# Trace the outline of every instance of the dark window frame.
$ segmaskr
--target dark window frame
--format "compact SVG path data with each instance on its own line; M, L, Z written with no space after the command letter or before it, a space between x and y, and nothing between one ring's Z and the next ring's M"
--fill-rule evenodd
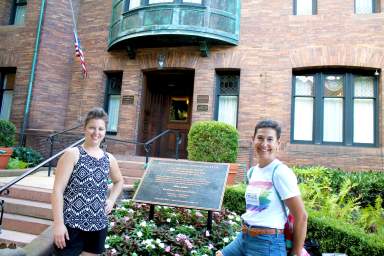
M239 118L240 88L240 69L216 69L215 76L216 77L215 81L215 95L214 116L214 120L218 120L219 108L219 97L223 94L220 94L220 89L221 77L224 76L228 76L230 75L237 76L237 81L238 85L237 89L237 93L232 95L225 95L228 96L237 96L237 113L236 124L235 128L239 127L238 126Z
M206 4L206 0L202 0L202 2L201 4L195 3L189 3L185 2L184 4L183 0L173 0L169 2L165 3L157 3L149 4L149 0L141 0L140 2L140 6L130 9L129 10L130 0L125 0L124 5L124 12L132 11L133 10L144 7L149 6L159 5L170 4L177 4L190 5L205 6Z
M317 13L317 0L312 0L312 15L316 15ZM293 0L293 15L298 16L297 13L297 0Z
M380 4L379 0L372 0L372 13L380 13ZM354 13L357 14L362 14L364 13L356 13L356 0L354 0ZM370 13L366 13L364 14L369 14Z
M16 75L16 69L12 68L5 68L0 70L0 112L2 111L2 107L4 92L7 91L15 91L15 84L13 89L4 89L4 80L6 75L8 74L12 74Z
M305 144L328 145L346 146L365 147L379 147L379 131L378 127L379 117L379 96L378 91L379 81L379 77L374 74L375 70L328 69L323 69L321 70L314 70L294 71L292 77L291 111L291 123L290 142L293 144ZM324 79L326 75L344 75L343 112L343 142L323 142L323 125L324 97L323 95ZM362 98L366 99L368 97L354 97L354 76L371 76L374 80L374 96L370 98L373 99L374 115L373 133L374 139L374 143L353 143L353 132L354 98ZM314 88L313 123L312 140L294 140L294 126L295 102L296 76L314 76Z
M121 95L122 84L122 80L123 72L107 72L106 75L106 83L104 101L104 109L108 114L109 110L109 100L111 95ZM111 135L117 135L117 131L108 131L107 129L106 134ZM118 88L112 88L112 82L116 82ZM121 103L120 101L120 105L121 107Z
M9 25L14 25L15 23L15 21L17 9L19 6L23 6L27 5L27 0L13 0L11 11L10 19L9 21Z

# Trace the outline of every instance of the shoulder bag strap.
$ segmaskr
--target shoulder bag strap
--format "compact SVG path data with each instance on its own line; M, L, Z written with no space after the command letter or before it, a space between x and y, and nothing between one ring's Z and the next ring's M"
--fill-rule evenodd
M277 164L274 168L272 174L272 183L275 190L280 201L285 214L285 218L286 217L288 216L286 208L284 202L281 197L278 191L275 186L274 182L274 178L275 172L280 165L281 164Z

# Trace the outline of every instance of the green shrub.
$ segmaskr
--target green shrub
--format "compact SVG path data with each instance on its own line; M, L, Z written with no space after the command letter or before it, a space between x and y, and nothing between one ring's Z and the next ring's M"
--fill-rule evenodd
M210 162L218 162L231 163L236 162L238 151L238 140L239 136L237 130L232 126L223 122L211 121L201 121L193 124L188 135L188 160Z
M321 212L315 211L308 209L309 216L308 227L308 232L307 237L315 239L319 241L320 247L322 252L336 252L345 253L349 256L359 256L363 255L376 256L380 256L384 255L384 237L373 234L366 234L362 229L338 219L334 219L323 216Z
M44 160L41 154L37 151L31 148L27 147L15 147L12 156L12 158L17 158L27 163L28 163L28 167L32 167L37 165Z
M0 147L10 147L14 145L15 143L15 137L16 129L15 125L11 122L7 120L0 120Z
M7 166L7 169L24 169L28 167L28 163L24 162L25 161L20 160L17 158L10 158Z
M227 187L226 188L224 196L223 204L225 208L238 214L241 214L245 212L245 200L244 198L246 187L245 183L241 183L236 185Z
M359 198L359 204L363 207L370 205L374 205L377 197L384 198L384 175L380 172L376 172L372 171L368 172L345 172L338 170L329 169L322 167L309 167L301 168L293 167L294 170L298 177L299 182L305 183L309 180L312 180L319 184L326 180L330 182L330 187L334 193L339 193L343 183L344 183L349 179L354 186L350 190L348 194L348 198ZM384 207L384 202L382 206Z

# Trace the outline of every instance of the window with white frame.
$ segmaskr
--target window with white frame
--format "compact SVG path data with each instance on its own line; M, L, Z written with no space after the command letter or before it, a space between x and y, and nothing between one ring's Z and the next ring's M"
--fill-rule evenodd
M108 114L108 118L107 133L110 134L117 134L118 126L119 114L121 98L122 73L108 73L107 76L106 97L105 98L105 109Z
M294 15L299 15L297 16L304 15L312 15L316 14L317 10L317 0L293 0L294 2L294 6L293 11L294 9Z
M360 145L375 146L377 143L377 129L378 115L377 111L378 107L378 95L377 91L378 77L371 71L360 71L326 70L326 71L294 73L293 78L293 96L292 129L292 141L299 143L331 144L350 145Z
M25 0L14 0L14 2L11 15L10 25L24 25L26 12L27 6L27 1Z
M355 13L358 14L369 14L377 12L379 12L379 1L377 0L355 0Z
M239 95L239 83L240 73L238 70L234 71L217 71L217 84L216 107L216 120L232 125L237 128L238 109Z
M15 72L0 72L0 84L1 88L0 93L0 107L1 105L0 114L0 119L2 119L9 120L10 118L11 111L13 98L14 87L15 81Z

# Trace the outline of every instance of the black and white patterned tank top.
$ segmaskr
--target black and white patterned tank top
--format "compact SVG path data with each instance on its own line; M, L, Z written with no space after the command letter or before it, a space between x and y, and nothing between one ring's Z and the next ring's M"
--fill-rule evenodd
M108 155L104 152L104 156L98 159L89 155L82 146L78 146L80 154L78 162L76 163L64 193L64 202L63 206L64 212L64 223L73 228L77 228L86 231L95 231L103 229L107 226L108 221L106 212L105 211L105 202L107 197L108 183L110 164Z

